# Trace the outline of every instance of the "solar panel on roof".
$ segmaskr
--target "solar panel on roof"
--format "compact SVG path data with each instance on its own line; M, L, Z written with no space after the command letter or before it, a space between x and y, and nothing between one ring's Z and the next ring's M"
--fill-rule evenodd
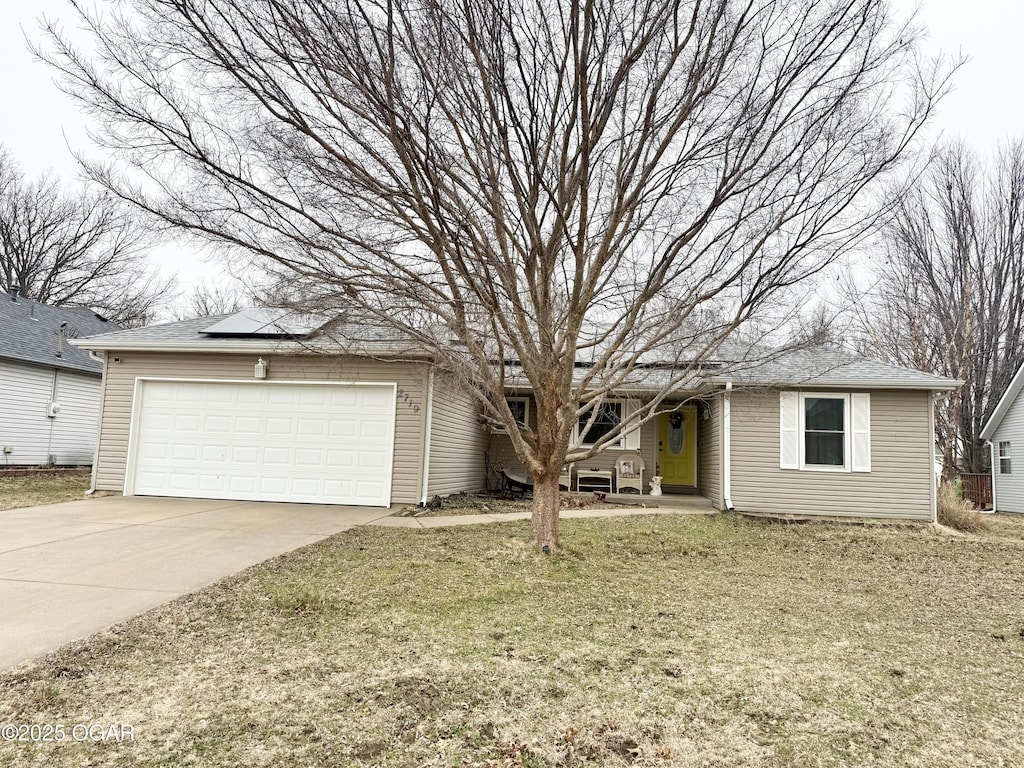
M305 336L324 325L325 321L312 315L281 309L259 308L248 308L217 322L200 332L204 334L224 336Z

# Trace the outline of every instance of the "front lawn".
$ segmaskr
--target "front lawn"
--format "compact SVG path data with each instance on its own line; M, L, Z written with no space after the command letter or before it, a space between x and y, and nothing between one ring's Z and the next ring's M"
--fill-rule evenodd
M85 491L90 487L90 473L86 471L79 473L72 473L52 475L44 474L16 477L0 477L0 511L9 509L50 504L83 499Z
M563 555L544 557L527 546L527 522L449 529L356 528L173 603L0 679L0 723L131 723L134 743L61 744L0 743L0 764L24 766L548 766L611 765L718 766L984 766L1024 764L1024 519L1001 518L984 538L936 534L923 526L764 523L719 515L565 521Z

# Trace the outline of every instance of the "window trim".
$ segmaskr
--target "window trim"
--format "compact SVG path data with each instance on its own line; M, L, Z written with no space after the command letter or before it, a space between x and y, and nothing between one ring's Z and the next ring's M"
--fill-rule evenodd
M530 398L521 396L505 396L506 403L517 402L522 402L524 405L524 420L523 425L528 427L530 422ZM503 425L496 425L493 429L494 434L507 434L507 428Z
M799 471L838 473L852 473L852 448L851 397L850 393L830 392L804 392L799 392L798 410L799 428ZM807 398L840 400L844 403L843 410L843 465L830 465L808 464L806 460L806 406L805 402Z
M1012 475L1012 441L1008 440L999 440L997 447L997 456L999 463L999 475ZM1006 463L1006 469L1004 472L1004 460ZM1005 454L1004 452L1005 445Z

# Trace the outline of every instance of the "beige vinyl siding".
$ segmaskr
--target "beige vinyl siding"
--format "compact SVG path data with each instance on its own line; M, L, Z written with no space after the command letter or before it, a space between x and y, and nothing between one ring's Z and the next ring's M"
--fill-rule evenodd
M392 485L392 504L419 503L422 487L422 457L425 416L425 365L420 363L375 361L366 359L321 355L266 355L262 357L269 362L268 381L285 380L395 382L398 388ZM107 351L104 384L104 406L96 471L96 489L122 491L123 487L135 383L137 377L253 380L256 355L121 352Z
M1010 406L991 439L994 449L994 460L992 469L995 494L995 511L1004 512L1024 513L1024 401L1024 397L1018 396ZM1009 441L1011 457L1009 474L1000 474L999 441Z
M523 465L514 452L511 441L507 435L502 433L495 433L490 436L489 461L495 472L504 468L520 473L524 471ZM657 461L657 423L652 421L640 426L640 453L646 464L643 475L644 494L650 493L650 479L655 473ZM575 467L594 468L613 471L616 460L621 456L635 455L636 451L625 451L618 448L610 448L595 456L577 463ZM529 397L529 421L531 427L536 427L535 407L532 397ZM574 472L572 490L576 490L576 477Z
M716 510L724 507L721 488L722 474L722 402L718 396L699 404L700 419L698 437L698 469L699 475L698 484L699 492L711 501Z
M480 422L480 406L468 389L441 372L434 375L428 477L428 499L437 495L444 496L464 491L474 492L485 488L485 454L488 448L488 436Z
M871 473L780 469L779 390L733 391L731 402L731 440L732 501L737 511L782 514L931 519L931 426L929 422L929 391L871 390Z

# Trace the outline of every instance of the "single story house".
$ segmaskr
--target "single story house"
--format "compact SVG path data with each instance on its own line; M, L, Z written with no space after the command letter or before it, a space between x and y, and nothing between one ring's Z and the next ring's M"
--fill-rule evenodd
M16 287L0 297L0 447L3 466L66 465L88 465L93 460L100 409L102 363L68 342L78 336L92 336L118 330L119 326L106 320L89 309L51 306L22 297Z
M507 435L486 427L478 404L462 385L432 365L429 355L381 328L363 326L344 334L352 343L329 342L311 325L264 310L249 310L229 317L196 319L74 342L104 356L102 417L94 470L94 488L131 494L370 505L422 504L433 497L484 488L490 469L521 470ZM606 479L623 457L634 471L646 467L639 490L649 494L651 476L659 476L664 492L701 494L717 508L752 512L884 517L929 520L935 515L933 402L960 382L828 351L802 353L745 370L708 369L699 391L681 388L669 404L679 407L624 436L619 445L569 470L565 485ZM643 385L619 393L605 404L595 429L624 418L646 396ZM534 417L529 387L511 377L506 392L527 423Z
M1014 473L1013 450L1021 451L1024 446L1024 400L1019 396L1024 388L1024 364L1017 371L979 435L989 444L991 452L993 511L1024 513L1024 464L1019 459Z

